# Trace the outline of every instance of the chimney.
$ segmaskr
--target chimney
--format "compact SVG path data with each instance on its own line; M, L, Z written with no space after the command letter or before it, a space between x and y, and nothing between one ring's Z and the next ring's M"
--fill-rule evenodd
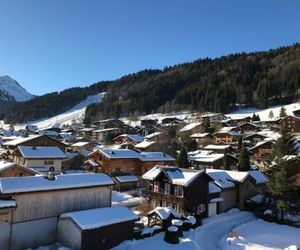
M51 181L55 180L54 169L53 167L50 167L48 172L47 175L47 179L49 180L53 180Z

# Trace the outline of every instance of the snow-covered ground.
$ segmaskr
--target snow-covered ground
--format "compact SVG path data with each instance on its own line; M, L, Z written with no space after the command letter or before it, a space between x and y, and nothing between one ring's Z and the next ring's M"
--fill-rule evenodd
M279 116L281 108L282 107L286 108L286 113L289 115L293 115L293 111L300 109L300 102L296 102L287 105L277 106L262 110L260 110L253 108L248 108L240 109L232 113L228 114L225 115L232 118L243 118L248 116L252 117L254 113L260 117L261 121L269 121L276 120L281 116ZM269 116L272 109L273 114L273 118Z
M184 236L177 245L168 244L163 240L164 236L163 232L152 237L141 240L126 241L113 249L118 250L136 250L140 249L147 250L169 250L173 249L188 250L207 250L222 249L226 250L241 249L260 249L264 250L279 249L292 245L296 245L300 246L300 229L279 225L258 220L256 218L252 213L246 212L241 212L237 209L233 209L226 213L215 216L204 220L202 226L188 232L184 232ZM244 238L234 241L232 241L230 246L227 238L230 236L235 235L234 232Z
M101 102L102 99L105 94L106 93L100 93L98 94L93 96L89 96L83 101L79 103L69 110L59 115L50 118L42 119L41 120L30 123L30 124L37 125L39 129L44 129L52 127L60 127L64 125L69 125L75 122L79 122L83 121L85 113L86 107L91 104ZM15 129L19 129L23 128L27 125L25 124L15 125Z
M132 207L139 206L145 203L146 204L147 202L145 198L141 197L135 197L126 192L122 192L112 191L112 206L123 206Z
M233 229L234 233L238 236L236 239L228 239L223 238L220 242L224 250L240 250L244 249L251 250L260 250L283 249L289 247L287 246L296 245L299 250L300 244L300 229L288 226L271 223L259 219L242 225L237 227ZM231 240L231 244L229 246L228 242Z

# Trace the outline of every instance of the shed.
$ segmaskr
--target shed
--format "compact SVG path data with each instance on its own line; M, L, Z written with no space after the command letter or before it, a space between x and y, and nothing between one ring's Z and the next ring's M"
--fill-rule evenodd
M74 249L89 250L110 249L116 246L122 242L130 239L133 237L134 229L134 222L140 218L126 207L109 207L66 213L61 215L58 221L57 232L57 240L67 247Z

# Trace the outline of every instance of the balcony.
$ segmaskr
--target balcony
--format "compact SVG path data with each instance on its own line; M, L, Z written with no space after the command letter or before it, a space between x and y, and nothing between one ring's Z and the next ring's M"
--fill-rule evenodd
M151 199L159 200L168 202L173 203L183 203L185 202L185 198L169 194L166 194L162 192L155 192L151 190L143 190L142 192L143 196L145 196Z

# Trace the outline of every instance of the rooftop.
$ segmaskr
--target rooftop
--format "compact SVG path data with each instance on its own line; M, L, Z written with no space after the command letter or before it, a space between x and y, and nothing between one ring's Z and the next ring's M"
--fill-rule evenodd
M27 159L38 159L40 158L47 159L51 158L56 159L62 159L66 158L66 156L62 150L58 147L40 147L22 146L18 146L18 149L22 156Z
M110 177L105 174L98 173L96 174L79 174L59 175L55 176L55 180L50 180L43 176L19 177L4 178L0 178L0 193L3 194L21 193L28 192L32 192L45 191L65 189L70 189L84 187L114 185L113 181Z
M113 207L106 207L80 211L67 213L61 215L60 218L69 218L73 220L81 229L86 230L98 228L106 226L123 222L137 220L138 216L131 211L131 210L126 207L118 206Z

